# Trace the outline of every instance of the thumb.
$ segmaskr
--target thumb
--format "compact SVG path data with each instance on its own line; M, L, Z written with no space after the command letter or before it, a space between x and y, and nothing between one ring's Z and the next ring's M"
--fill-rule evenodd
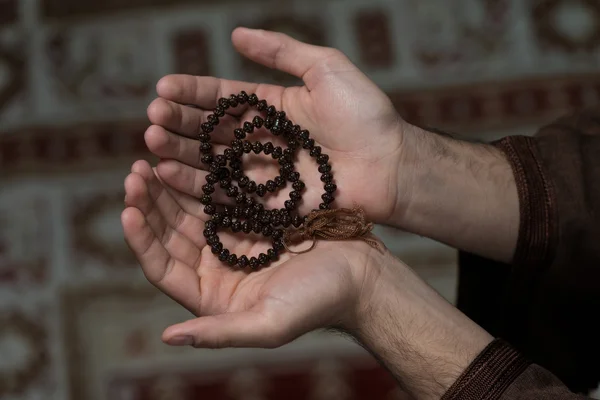
M315 82L311 73L320 62L322 66L332 65L351 65L350 61L339 51L335 49L307 44L294 39L287 35L280 33L262 30L257 30L245 28L238 28L232 32L232 41L236 49L243 55L251 60L270 68L277 69L303 79L309 90Z
M233 347L260 348L276 348L288 343L294 339L281 323L265 314L254 311L244 311L196 318L167 328L163 334L162 338L165 343L176 346L189 345L199 348L209 348L213 349Z

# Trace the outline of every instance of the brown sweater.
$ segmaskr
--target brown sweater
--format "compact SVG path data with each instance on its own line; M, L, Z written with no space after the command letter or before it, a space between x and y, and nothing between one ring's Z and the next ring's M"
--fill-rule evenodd
M460 265L458 307L492 334L506 341L498 340L484 350L446 394L443 399L581 399L600 383L600 330L593 327L600 316L600 109L583 111L560 119L541 129L534 137L507 137L495 143L507 156L513 168L519 192L521 221L517 248L512 265L497 263L472 254L460 253Z

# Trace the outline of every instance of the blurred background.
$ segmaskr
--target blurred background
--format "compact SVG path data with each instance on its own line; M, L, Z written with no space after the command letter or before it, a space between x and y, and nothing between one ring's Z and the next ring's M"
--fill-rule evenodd
M190 318L185 311L147 284L124 243L119 218L123 205L123 181L133 160L150 157L144 147L143 134L148 122L144 111L155 95L155 83L161 76L174 72L286 84L297 83L288 77L240 59L230 44L230 32L239 25L282 31L306 42L340 48L387 93L407 120L485 140L513 134L533 134L538 126L576 108L600 103L600 0L218 0L0 0L0 399L143 400L231 399L236 400L289 399L403 399L390 377L364 350L341 336L316 332L278 350L199 350L170 348L160 342L160 333L169 324ZM452 302L456 296L456 251L439 244L384 227L377 228L387 245Z

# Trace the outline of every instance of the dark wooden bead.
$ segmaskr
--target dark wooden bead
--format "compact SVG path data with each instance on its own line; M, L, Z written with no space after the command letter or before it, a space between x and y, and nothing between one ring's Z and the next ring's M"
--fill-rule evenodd
M264 119L259 116L255 116L253 119L252 124L253 124L256 129L257 127L257 129L262 127L264 123Z
M298 228L302 225L304 221L302 220L304 219L297 215L293 217L292 221L292 225L297 228Z
M208 122L201 124L201 128L203 133L207 133L208 134L214 131L214 128L212 124Z
M229 148L224 151L224 156L225 156L227 160L231 160L235 158L236 158L233 149L232 149Z
M277 146L279 147L275 147L271 155L272 155L272 158L277 159L278 159L283 155L283 151L281 147Z
M239 95L238 93L237 99L239 104L244 104L248 102L249 98L248 94L244 91L241 91Z
M317 163L320 165L327 164L329 160L329 156L325 154L321 154L321 155L317 157Z
M324 185L324 188L327 193L333 193L337 190L337 186L333 183L329 182Z
M263 146L263 150L264 154L269 155L273 152L274 148L273 144L270 142L266 142Z
M220 224L224 216L222 213L216 212L211 217L213 221L217 224Z
M248 100L248 104L252 106L254 106L258 104L259 100L256 94L250 94Z
M221 154L214 156L214 160L222 166L226 166L227 164L227 160L225 156Z
M235 138L241 140L246 138L246 132L242 129L239 128L234 130L234 134Z
M262 253L261 253L258 258L260 265L266 265L268 263L269 259L269 258L266 254Z
M212 184L214 184L218 182L218 178L217 175L211 173L206 176L206 179L207 183Z
M249 261L250 268L255 269L257 269L259 266L259 262L257 258L255 257L251 257Z
M252 193L254 193L256 191L257 187L256 183L253 181L249 181L246 188L247 192Z
M281 239L283 236L283 230L279 229L277 229L273 231L272 235L273 239Z
M320 203L319 208L320 209L322 210L329 209L329 205L324 203Z
M207 245L212 246L216 245L220 243L219 237L215 234L206 238Z
M205 164L209 164L213 162L213 156L210 154L204 154L201 159L201 161Z
M271 217L271 224L274 226L279 226L281 223L281 215L279 214L272 214Z
M259 218L260 222L264 225L269 225L267 224L271 223L272 215L271 211L266 210L260 213L259 214Z
M244 268L248 266L249 262L248 257L244 255L243 255L239 257L238 261L238 265L240 268Z
M224 109L225 110L227 110L230 106L229 102L227 98L220 98L218 101L218 105Z
M246 187L249 183L250 181L248 177L246 176L242 176L238 181L239 186L243 188L244 187Z
M225 262L228 258L230 254L229 250L227 249L222 249L218 257L220 261Z
M212 197L209 195L205 194L200 198L200 202L204 205L208 205L212 203Z
M301 130L298 134L298 139L304 142L309 139L309 131L307 130Z
M262 231L262 225L258 220L257 222L256 220L251 222L253 232L258 234L259 233Z
M333 178L332 174L330 173L325 173L321 175L321 181L327 183L331 182Z
M218 243L211 245L211 252L214 254L219 254L223 248L223 247L222 243L218 242Z
M304 142L302 146L305 149L310 150L314 147L315 143L313 139L309 139L305 141Z
M322 199L325 204L329 204L333 202L334 201L334 197L330 194L328 193L324 193L321 197Z
M201 142L199 148L201 153L210 153L212 150L212 144L210 143L205 142Z
M267 252L267 254L268 258L272 261L276 261L278 258L278 253L273 249L269 249Z
M244 175L242 170L240 169L234 169L231 174L232 179L234 179L239 181Z
M244 193L240 193L236 196L236 200L235 198L237 204L243 204L245 202L246 196Z
M262 233L265 237L269 237L273 232L272 226L266 225L264 226L263 226L261 234Z
M219 186L223 189L228 189L226 188L230 187L231 183L230 179L223 179L219 181Z
M227 190L226 194L227 194L228 197L236 197L238 193L238 188L235 186L230 186Z
M254 153L257 154L261 153L263 149L263 146L261 142L256 142L252 145Z
M232 222L231 227L232 232L236 233L241 231L242 227L242 223L238 220L234 220L236 221Z
M285 186L286 182L286 181L283 177L279 176L278 176L274 178L274 182L278 187L282 187Z
M258 184L257 187L256 192L258 196L262 197L267 193L267 189L265 185L263 184Z
M299 180L292 184L292 188L296 191L302 191L305 187L305 185L303 181Z
M201 142L209 142L211 140L211 136L209 134L205 133L200 133L198 136L198 140Z
M214 205L210 204L204 207L204 213L208 215L212 215L216 212L216 208Z
M322 150L320 146L315 146L310 152L310 156L313 157L317 157L321 155L321 152Z
M318 171L321 173L327 173L331 171L331 165L327 164L321 164L320 166L319 164Z
M265 119L264 126L267 129L272 129L275 123L275 121L274 117L270 116Z
M273 241L273 249L278 252L283 250L285 248L282 241L280 240L277 240Z
M237 107L238 105L238 101L237 96L232 94L228 100L231 107Z
M264 111L268 106L266 100L260 100L259 102L258 100L257 107L258 111Z
M275 120L273 126L270 128L271 132L276 136L280 136L283 131L280 125L280 121L279 120Z
M288 142L289 149L292 150L298 148L299 144L295 139L290 139Z
M286 228L289 227L292 221L291 217L287 214L283 214L281 218L281 225Z
M297 191L291 191L289 195L290 199L294 201L298 201L302 198L301 194Z
M227 259L227 263L231 266L233 266L237 264L238 260L237 256L235 254L231 254Z
M251 143L248 141L244 141L243 145L243 149L244 153L250 153L252 150L252 143Z
M286 113L283 111L279 111L275 113L275 115L277 119L285 119L286 117Z
M277 188L277 186L273 180L268 180L265 185L268 191L271 192L275 192L275 191Z
M256 213L260 213L260 212L264 211L264 208L263 204L258 203L254 203L252 206L252 207Z
M242 231L247 234L248 234L252 231L252 227L250 222L248 221L246 221L242 223Z
M232 222L231 218L228 216L224 216L221 222L221 225L226 228L230 227Z
M223 117L225 114L225 109L223 107L219 106L217 106L214 110L215 115L217 115L219 117Z
M242 216L242 214L243 208L239 206L232 207L233 209L232 213L231 215L236 218L238 218Z
M216 222L212 220L208 220L205 224L205 228L208 229L216 230L217 228L217 224Z
M292 200L286 200L284 203L284 205L286 209L291 211L295 209L297 203Z
M267 108L266 112L268 116L274 116L276 113L277 112L275 107L272 105L268 107Z
M212 236L216 235L216 229L207 228L205 227L203 234L205 238L208 238Z
M290 173L288 177L288 180L291 182L295 182L299 180L300 179L300 175L297 171L293 171L295 172Z
M214 114L210 114L207 118L207 122L211 123L214 127L215 126L219 124L219 120L218 116Z
M251 123L246 121L245 123L244 121L243 128L244 132L249 133L253 133L254 131L254 125Z

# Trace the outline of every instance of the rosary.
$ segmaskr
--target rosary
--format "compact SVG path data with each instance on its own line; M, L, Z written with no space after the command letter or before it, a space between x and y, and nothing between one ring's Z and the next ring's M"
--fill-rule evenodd
M323 153L321 147L316 145L308 132L288 119L284 111L279 111L264 100L259 100L256 94L249 95L245 91L220 99L214 111L201 126L202 131L199 135L201 161L208 166L209 173L206 177L206 184L202 185L203 196L199 199L204 206L204 213L212 218L205 223L204 235L208 245L221 262L241 268L249 267L253 270L267 266L278 258L279 254L286 249L291 252L288 244L312 238L314 244L307 251L314 247L316 238L341 240L359 237L377 248L377 241L366 236L372 229L372 224L365 222L364 214L360 208L348 209L331 209L337 187L333 180L332 168L329 162L329 156ZM316 162L324 190L319 208L304 216L300 216L296 211L301 201L305 186L294 166L294 159L299 149L306 150ZM244 104L254 107L266 117L255 116L251 122L244 122L243 127L234 130L235 138L223 153L213 156L213 148L210 135L227 110ZM240 232L261 234L272 241L272 248L256 257L238 256L223 246L217 233L218 228L227 228L236 233ZM263 183L256 183L245 175L242 168L242 155L252 153L269 155L280 164L279 175ZM290 182L292 190L281 209L267 210L252 194L261 198L286 186ZM287 145L284 149L270 142L248 141L246 137L262 127L270 131L273 135L282 137ZM211 198L217 188L223 190L228 197L234 199L236 206L216 206Z

